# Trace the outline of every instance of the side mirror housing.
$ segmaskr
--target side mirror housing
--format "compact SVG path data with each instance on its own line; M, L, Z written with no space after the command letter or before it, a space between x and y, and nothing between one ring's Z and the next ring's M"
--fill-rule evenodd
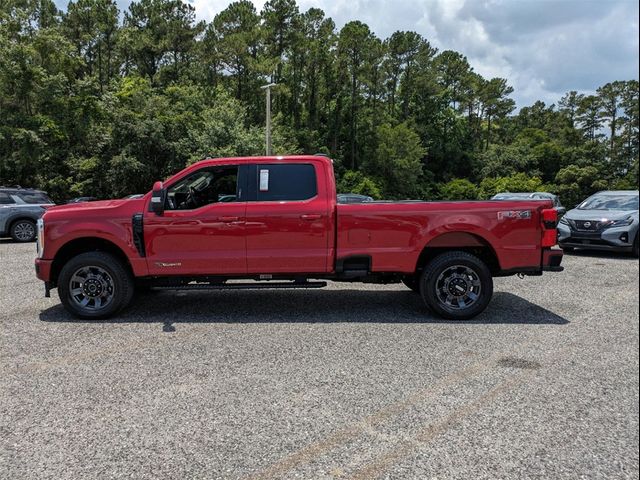
M156 213L158 215L162 215L164 211L165 207L166 195L166 190L163 185L162 181L158 181L154 183L149 209L149 211Z

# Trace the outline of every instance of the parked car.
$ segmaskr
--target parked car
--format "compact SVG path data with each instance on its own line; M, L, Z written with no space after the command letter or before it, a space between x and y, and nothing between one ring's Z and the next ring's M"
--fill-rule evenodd
M17 187L0 187L0 237L9 236L15 241L20 242L28 242L36 240L36 222L43 214L47 208L54 205L54 202L47 196L46 192L32 189Z
M94 197L84 196L86 197L79 197L73 198L65 202L66 204L70 204L88 202L95 201L98 199Z
M375 201L372 197L358 194L350 193L344 194L337 194L337 202L342 204L355 203L362 203Z
M580 248L629 252L639 256L639 190L633 191L604 191L596 193L585 200L575 208L567 212L565 216L560 220L558 227L559 236L558 241L562 248L569 251L575 248Z
M512 201L525 200L550 200L553 202L554 208L557 212L559 217L566 213L566 209L562 205L558 196L547 192L531 192L517 193L505 192L503 193L499 193L493 196L491 200L508 200Z
M164 182L158 182L142 199L101 201L54 207L45 214L38 224L38 254L35 264L37 277L45 282L45 292L57 287L61 302L71 314L84 318L109 318L131 302L136 285L162 289L319 288L326 285L325 280L376 283L403 283L421 295L425 304L440 316L452 319L471 319L484 310L492 299L493 277L519 274L539 276L545 271L561 272L562 250L553 248L557 244L556 214L551 201L404 202L337 204L332 160L322 156L212 158L193 164ZM236 195L235 201L220 201L221 195Z

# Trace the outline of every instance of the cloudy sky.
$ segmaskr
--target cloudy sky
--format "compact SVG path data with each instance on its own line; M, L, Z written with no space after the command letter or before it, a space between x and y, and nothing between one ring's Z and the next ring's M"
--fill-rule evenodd
M440 50L452 49L463 53L477 72L486 77L506 77L515 90L513 96L520 108L540 99L548 103L554 103L567 91L593 92L598 86L614 80L638 79L639 59L638 42L638 2L634 0L297 0L301 11L318 6L341 27L350 20L362 20L382 39L397 30L413 30L421 34ZM229 4L231 0L189 0L195 7L198 18L209 21ZM261 10L265 0L254 0L257 10ZM122 8L126 8L128 0L117 0Z

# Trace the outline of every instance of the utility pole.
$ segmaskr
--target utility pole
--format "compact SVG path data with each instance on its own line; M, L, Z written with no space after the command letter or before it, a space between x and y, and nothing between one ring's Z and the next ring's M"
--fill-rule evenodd
M269 156L271 155L271 92L271 88L277 84L275 83L270 83L260 88L266 90L266 145L266 155Z

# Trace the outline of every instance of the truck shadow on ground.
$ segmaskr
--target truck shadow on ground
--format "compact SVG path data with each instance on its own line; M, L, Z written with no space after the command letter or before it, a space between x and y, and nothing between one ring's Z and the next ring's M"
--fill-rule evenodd
M106 323L162 323L164 331L173 331L173 326L182 323L420 323L560 325L568 324L569 320L511 293L496 292L487 310L471 321L446 321L432 314L423 304L420 296L409 291L395 290L326 290L322 291L280 290L271 291L257 290L232 290L211 292L193 291L174 292L164 291L138 295L128 309ZM40 312L40 320L47 322L88 322L75 319L63 309L60 304Z

